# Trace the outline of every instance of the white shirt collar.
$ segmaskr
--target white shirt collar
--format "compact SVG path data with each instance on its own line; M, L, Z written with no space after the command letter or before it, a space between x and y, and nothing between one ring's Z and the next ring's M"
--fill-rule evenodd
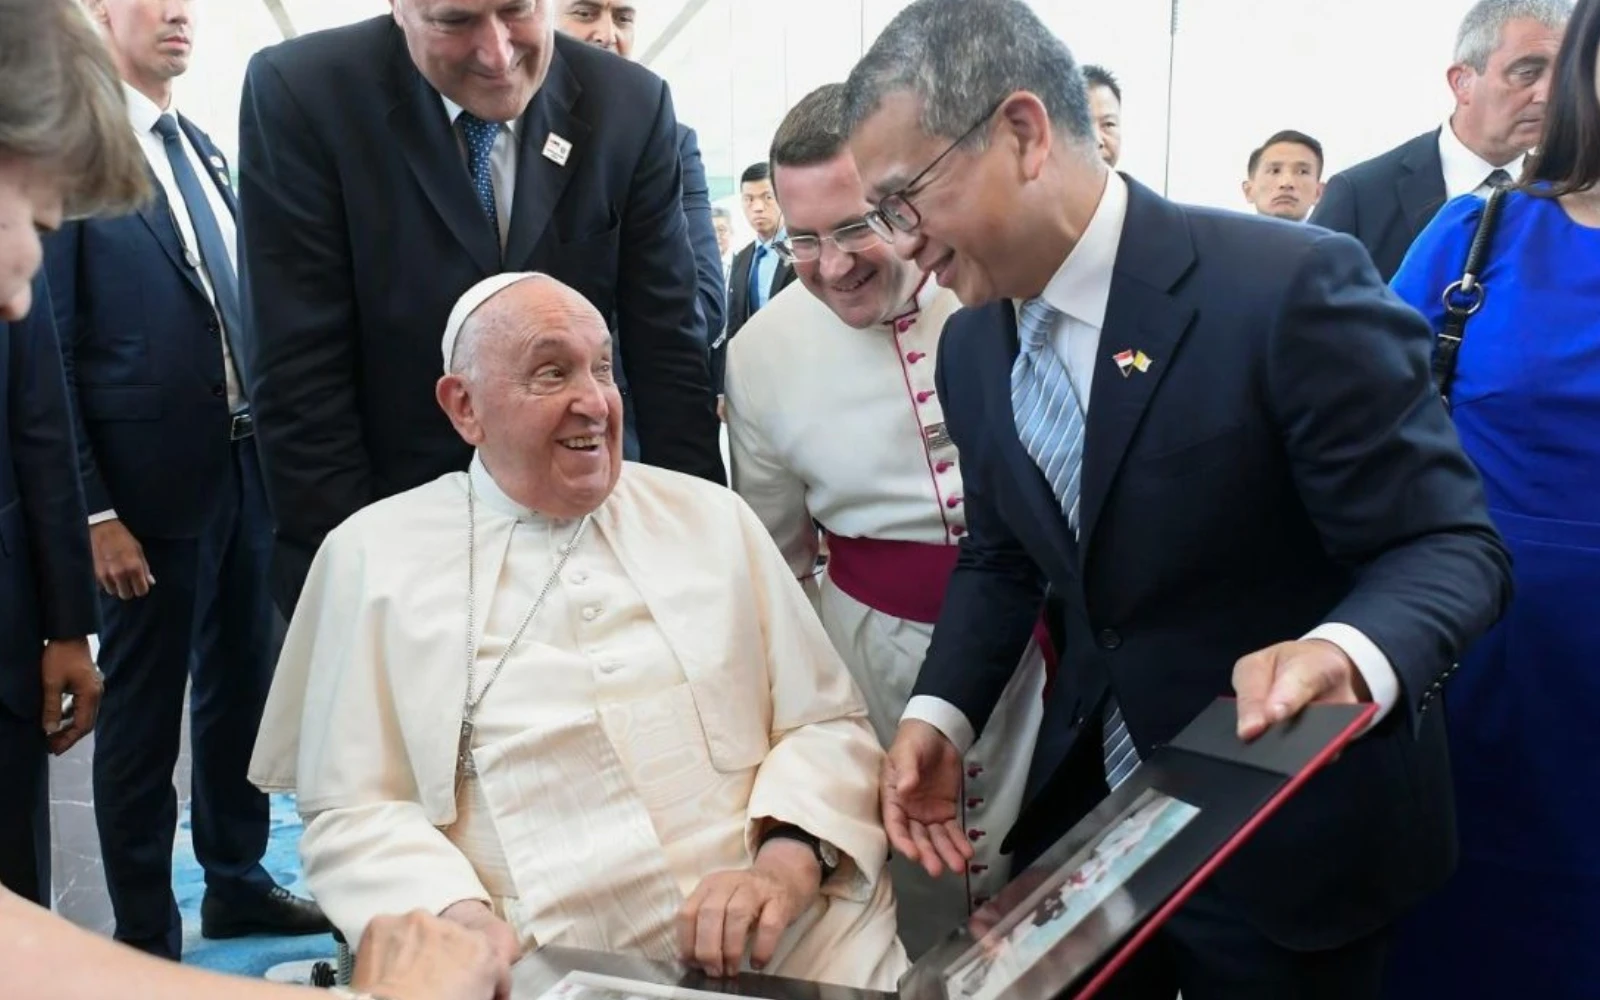
M1455 133L1451 122L1447 120L1440 131L1439 149L1447 199L1452 199L1478 190L1495 169L1505 169L1514 181L1520 177L1525 160L1525 155L1499 167L1485 160L1465 145Z
M1112 277L1127 213L1129 190L1124 179L1114 171L1110 171L1100 202L1081 238L1046 286L1042 298L1055 309L1097 330L1103 328L1110 293Z
M448 121L454 126L459 116L466 110L441 93L440 97L447 114ZM514 137L517 133L518 119L513 121L501 123Z
M152 132L159 118L165 113L177 114L176 108L170 104L167 109L160 108L148 97L124 81L123 86L131 124L136 134L141 135Z
M551 518L519 503L504 492L484 464L480 454L475 452L468 471L476 496L485 506L501 514L523 522L552 524L560 523L558 519Z

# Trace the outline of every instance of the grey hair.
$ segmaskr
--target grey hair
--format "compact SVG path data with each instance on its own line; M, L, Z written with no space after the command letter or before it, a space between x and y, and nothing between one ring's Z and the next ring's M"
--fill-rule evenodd
M818 88L805 96L788 112L777 130L769 152L769 159L775 173L778 166L803 167L825 162L837 157L846 145L848 134L844 126L844 84L832 83Z
M1052 123L1064 129L1078 144L1093 149L1095 136L1084 79L1068 47L1050 32L1023 0L917 0L893 19L851 73L845 87L844 112L846 130L853 132L893 93L908 91L921 100L920 126L927 135L952 139L968 131L1013 92L1028 91L1042 100ZM973 141L984 142L981 129Z
M1500 45L1504 28L1511 21L1525 19L1532 20L1557 31L1564 29L1573 11L1571 0L1480 0L1466 14L1459 27L1454 52L1454 64L1470 66L1479 73L1485 72L1490 56Z

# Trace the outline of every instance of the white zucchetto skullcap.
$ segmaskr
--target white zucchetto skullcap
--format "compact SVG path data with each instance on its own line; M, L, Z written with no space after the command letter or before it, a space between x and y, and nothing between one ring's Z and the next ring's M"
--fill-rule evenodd
M537 272L514 272L495 275L481 281L462 295L450 314L442 340L442 351L444 371L449 374L456 344L463 327L470 316L489 299L508 287L524 280L545 276Z

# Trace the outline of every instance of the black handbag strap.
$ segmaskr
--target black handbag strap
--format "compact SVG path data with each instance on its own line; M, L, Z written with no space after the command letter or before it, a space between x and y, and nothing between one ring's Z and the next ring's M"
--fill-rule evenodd
M1444 291L1442 301L1446 311L1445 323L1437 338L1432 364L1433 381L1441 397L1449 406L1449 395L1456 369L1458 353L1465 334L1467 321L1482 307L1486 294L1486 285L1480 280L1488 261L1489 251L1507 193L1505 188L1495 187L1488 195L1468 253L1462 276Z

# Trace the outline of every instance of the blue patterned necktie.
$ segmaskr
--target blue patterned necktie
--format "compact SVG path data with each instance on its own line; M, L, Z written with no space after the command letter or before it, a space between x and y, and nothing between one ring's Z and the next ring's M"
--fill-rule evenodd
M477 199L498 239L500 225L491 167L491 161L495 143L503 127L500 123L487 122L463 110L457 118L457 123L462 130L468 155L469 172Z
M767 247L757 241L753 255L749 279L748 296L748 312L752 314L760 309L763 305L761 294L760 266L765 256L769 252Z
M1083 408L1066 366L1050 343L1050 336L1061 313L1040 297L1023 303L1019 321L1019 352L1010 375L1014 419L1022 445L1046 477L1075 536L1078 532L1082 468L1086 426ZM1103 723L1103 756L1108 784L1113 791L1131 774L1140 761L1115 699L1107 701Z
M161 139L185 208L193 227L201 261L209 278L219 318L229 336L237 337L242 334L240 304L235 266L205 188L190 162L176 116L163 113L152 128Z

